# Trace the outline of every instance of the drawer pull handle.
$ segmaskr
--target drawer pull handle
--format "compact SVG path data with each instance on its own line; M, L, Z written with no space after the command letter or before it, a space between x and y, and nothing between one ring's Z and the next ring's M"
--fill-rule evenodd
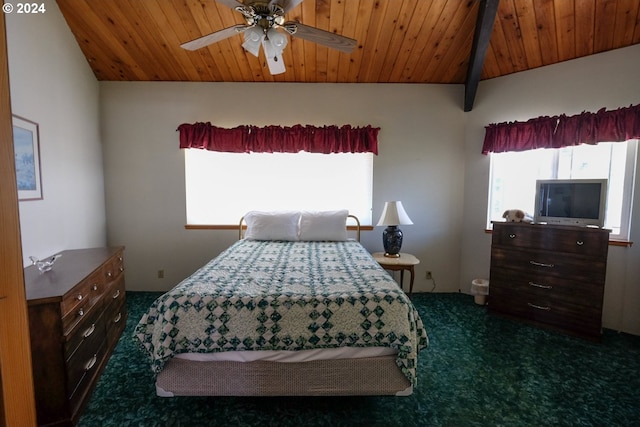
M95 323L93 323L90 328L87 329L83 335L84 338L88 338L95 330Z
M98 290L98 286L99 285L95 284L92 286L92 290L94 291L97 291Z
M88 371L92 369L95 364L97 360L97 354L94 354L93 356L86 365L85 367L85 371Z
M123 257L119 256L121 257L118 257L118 261L121 262L123 261Z
M120 290L118 289L115 294L114 294L112 298L115 299L117 299L120 295Z
M579 246L580 246L584 245L584 241L578 241L575 243Z
M114 320L113 323L117 323L121 320L122 314L121 315L120 311Z
M78 294L76 297L77 302L78 301L81 301L83 298L82 294Z
M106 274L107 277L110 278L113 276L112 272L110 271L109 270Z
M77 314L81 317L84 316L85 313L84 312L83 308L80 308Z
M122 267L119 267L119 271L122 272L124 271L124 267L120 266Z
M528 262L531 264L531 265L543 267L552 268L554 267L554 264L540 263L532 260Z
M514 239L516 236L516 234L512 234L514 233L510 234L509 233L509 238Z
M528 305L529 306L536 309L547 311L551 310L551 308L547 306L540 306L535 304L529 303L527 303Z
M549 285L544 285L533 282L530 281L528 284L533 287L535 287L545 289L552 289L553 287Z

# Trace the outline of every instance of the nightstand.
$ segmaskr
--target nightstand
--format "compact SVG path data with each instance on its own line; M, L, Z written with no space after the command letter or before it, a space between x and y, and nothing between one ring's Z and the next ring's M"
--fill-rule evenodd
M390 257L385 257L383 252L377 252L372 254L374 258L385 270L396 271L400 271L401 276L400 279L400 287L403 288L404 276L404 270L409 271L410 275L409 296L410 298L412 294L415 273L414 266L420 263L420 260L413 255L406 253L400 253L400 256L396 258Z

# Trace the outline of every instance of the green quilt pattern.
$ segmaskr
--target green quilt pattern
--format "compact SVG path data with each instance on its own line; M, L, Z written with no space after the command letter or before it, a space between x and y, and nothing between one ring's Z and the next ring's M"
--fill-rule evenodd
M285 350L291 351L318 348L386 346L398 350L397 363L409 380L415 385L418 352L427 346L428 338L420 317L405 293L358 242L272 242L241 240L232 246L154 302L135 328L134 336L151 360L153 371L159 372L166 361L176 354L188 352L202 353L228 351Z

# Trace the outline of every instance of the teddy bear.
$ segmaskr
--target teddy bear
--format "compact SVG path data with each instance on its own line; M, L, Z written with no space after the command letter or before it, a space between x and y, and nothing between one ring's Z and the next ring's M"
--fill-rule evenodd
M508 222L521 222L530 223L534 220L530 215L523 211L519 209L511 209L505 211L502 216Z

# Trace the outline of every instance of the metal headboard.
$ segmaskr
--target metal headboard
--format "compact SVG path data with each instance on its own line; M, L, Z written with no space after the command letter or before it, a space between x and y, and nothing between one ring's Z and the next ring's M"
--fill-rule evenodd
M347 217L353 219L356 223L355 228L357 237L357 241L359 242L361 237L361 225L359 220L357 216L350 214ZM244 221L244 215L240 220L238 226L239 235L239 239L240 241L243 237L243 232L246 228L246 225L243 225Z

